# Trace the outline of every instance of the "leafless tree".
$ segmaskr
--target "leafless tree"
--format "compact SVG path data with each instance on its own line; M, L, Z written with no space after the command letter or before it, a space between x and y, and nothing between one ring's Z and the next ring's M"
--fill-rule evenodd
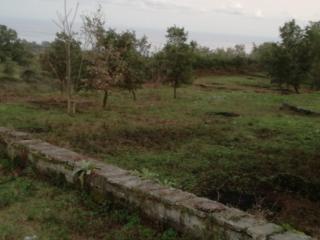
M64 9L63 13L58 12L57 14L58 20L54 22L67 37L65 42L66 52L66 79L67 101L67 106L68 104L67 110L69 114L75 113L75 102L73 102L73 94L74 88L72 79L71 74L72 69L70 68L72 67L71 60L71 42L76 33L75 33L73 29L74 25L78 12L79 7L79 3L77 3L75 8L73 9L68 9L67 2L67 0L64 0Z

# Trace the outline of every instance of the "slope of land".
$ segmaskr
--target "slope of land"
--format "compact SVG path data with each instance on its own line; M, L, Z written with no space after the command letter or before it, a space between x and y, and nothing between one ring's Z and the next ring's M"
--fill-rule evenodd
M26 239L57 240L67 239L82 240L94 239L115 240L169 240L188 239L187 235L180 238L173 230L160 231L149 224L148 226L135 214L123 209L115 207L106 201L105 205L97 205L91 201L87 195L61 186L56 186L50 185L36 178L32 172L24 172L22 176L17 176L17 173L9 173L4 170L3 166L8 166L7 161L0 159L0 240Z
M124 168L139 172L144 177L157 179L163 183L175 186L255 213L260 214L289 228L293 226L311 235L319 235L320 215L320 182L319 178L320 168L319 138L320 134L320 118L301 115L279 109L284 102L320 112L320 93L302 90L302 94L283 93L270 85L268 79L248 76L212 76L198 79L192 86L179 89L177 100L172 99L172 88L150 85L138 91L138 101L131 101L129 93L114 91L110 97L107 110L101 111L100 100L92 93L82 93L79 97L79 112L74 118L65 114L65 103L60 100L60 95L53 93L35 94L10 87L1 91L0 116L0 125L30 132L36 136L57 145L70 148Z

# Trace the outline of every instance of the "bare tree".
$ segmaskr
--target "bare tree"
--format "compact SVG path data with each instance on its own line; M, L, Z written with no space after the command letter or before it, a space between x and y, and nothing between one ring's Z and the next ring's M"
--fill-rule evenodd
M64 10L62 14L58 12L57 14L58 18L58 20L54 22L67 37L65 42L66 52L66 79L67 101L67 106L68 104L67 110L69 114L74 113L75 113L75 104L72 99L73 98L73 94L74 88L72 79L71 74L72 70L71 59L71 42L75 35L75 33L73 30L74 25L78 12L79 7L79 3L78 2L75 8L76 9L68 9L67 4L67 0L64 0Z

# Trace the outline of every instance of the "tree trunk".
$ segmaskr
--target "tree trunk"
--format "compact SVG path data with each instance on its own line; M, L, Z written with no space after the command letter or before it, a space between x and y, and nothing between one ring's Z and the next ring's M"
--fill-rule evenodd
M67 78L67 84L66 82L67 88L67 100L68 110L68 114L72 114L72 91L71 74L71 48L70 37L69 38L66 42L66 47L67 53L66 60Z
M64 82L66 82L64 80L60 80L60 88L61 96L64 96L65 90Z
M103 109L106 109L108 98L108 91L104 91L103 104Z
M84 59L83 60L83 55L81 55L81 60L78 73L77 84L75 86L76 92L78 93L80 89L81 76L83 67L83 63Z
M75 115L77 110L77 104L74 100L72 103L72 114Z
M299 87L296 85L294 85L295 92L298 94L301 93L299 91Z
M48 62L48 63L51 69L54 73L55 74L57 79L59 79L60 83L60 87L61 95L63 96L65 92L65 78L63 78L60 76L59 75L57 72L57 71L49 59Z
M177 99L177 84L175 81L174 86L174 99Z
M135 90L133 88L131 91L133 98L134 102L135 101L137 100Z

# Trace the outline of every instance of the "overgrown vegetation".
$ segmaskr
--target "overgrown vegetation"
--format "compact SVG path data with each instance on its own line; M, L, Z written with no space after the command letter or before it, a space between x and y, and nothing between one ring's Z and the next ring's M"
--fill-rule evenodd
M281 42L277 43L266 43L254 49L253 54L268 73L271 78L273 83L278 84L281 88L284 86L288 89L291 85L298 94L301 85L306 84L311 85L312 88L319 89L319 74L320 70L319 65L320 50L319 46L320 38L320 22L312 22L307 26L304 29L297 25L295 19L284 24L280 29Z
M192 239L187 236L180 236L174 231L170 229L161 231L155 226L148 224L144 221L136 214L116 206L106 201L105 204L98 205L92 201L90 196L82 192L77 192L71 189L58 187L45 183L39 179L30 171L25 171L21 177L14 176L3 167L8 165L6 159L2 158L0 160L0 239L48 239L52 240L71 239L91 239L130 240L134 239L149 240L167 240Z
M94 94L82 96L87 102L79 106L80 111L75 118L65 114L63 102L57 101L59 94L47 94L28 100L22 96L0 104L0 125L29 132L56 145L64 146L130 170L137 171L140 176L158 179L162 183L170 185L235 206L262 214L273 221L288 223L308 233L318 234L319 198L319 147L320 127L318 117L310 117L280 110L283 102L320 112L319 93L302 90L300 95L293 94L284 95L264 78L241 76L214 76L196 79L194 85L181 88L181 97L176 100L172 99L172 90L170 86L156 87L146 87L140 91L140 96L135 103L128 100L129 93L120 91L114 92L107 111L101 111L99 103L101 99ZM219 116L217 112L236 113L234 117ZM298 206L299 212L294 206Z

